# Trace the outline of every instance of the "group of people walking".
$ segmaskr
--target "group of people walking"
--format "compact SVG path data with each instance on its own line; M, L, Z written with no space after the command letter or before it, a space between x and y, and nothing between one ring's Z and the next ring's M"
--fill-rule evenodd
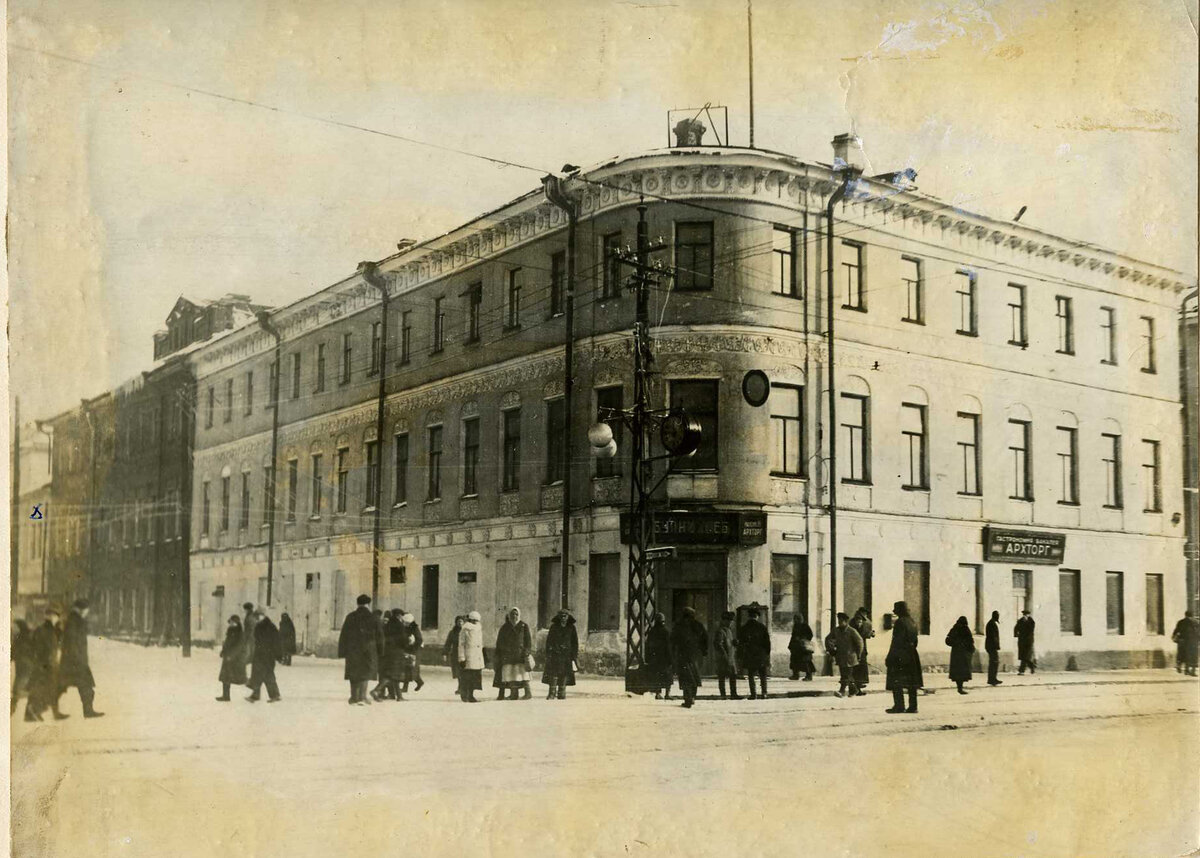
M218 678L222 685L222 694L215 699L220 702L229 702L232 685L246 685L252 693L244 699L250 702L261 700L261 688L266 685L269 702L278 702L281 697L275 673L275 664L289 665L296 650L296 635L294 625L286 611L280 615L280 623L276 625L270 611L248 602L243 605L244 618L234 614L227 621L226 633L220 652L221 666Z
M43 623L32 631L24 620L14 621L11 656L14 667L14 677L9 714L15 714L19 698L26 697L24 720L34 722L44 720L44 714L48 708L56 720L64 720L70 716L60 711L60 697L70 686L77 689L85 718L98 718L105 714L94 709L95 683L89 664L87 615L90 610L86 599L75 600L64 622L57 607L46 608Z
M338 645L338 657L345 660L344 678L350 683L350 696L348 702L352 705L368 705L368 685L374 680L377 684L369 693L371 700L380 701L387 700L402 701L412 682L415 692L424 686L420 673L420 651L423 641L421 630L412 615L398 608L386 612L372 611L370 596L362 595L357 598L357 608L343 620Z

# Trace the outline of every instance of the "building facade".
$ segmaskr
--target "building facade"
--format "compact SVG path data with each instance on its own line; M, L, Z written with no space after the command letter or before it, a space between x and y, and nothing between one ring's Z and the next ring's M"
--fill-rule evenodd
M673 278L652 291L654 405L686 408L703 427L700 451L672 465L657 494L656 542L677 548L656 570L658 607L670 618L691 605L711 627L725 609L764 604L780 663L794 616L804 613L821 635L831 609L868 608L880 629L893 601L907 599L921 628L923 657L945 661L944 632L963 614L979 632L993 609L1009 624L1027 607L1039 622L1039 649L1048 664L1157 664L1169 619L1184 609L1181 450L1175 316L1184 275L1009 223L993 221L882 182L860 181L834 212L836 470L830 464L827 396L825 203L842 179L830 168L759 150L683 148L620 159L570 180L579 201L573 414L563 413L566 217L538 192L378 264L390 287L386 348L378 292L357 274L271 314L281 344L252 324L192 353L197 392L191 563L192 636L213 640L242 601L266 601L272 376L280 388L272 603L292 613L303 649L329 654L357 593L372 591L372 527L378 503L382 530L378 604L412 610L435 646L462 612L479 609L490 636L512 605L543 629L564 598L579 620L584 667L619 670L624 660L629 533L620 526L630 498L628 436L619 426L617 458L591 459L585 431L599 417L631 406L633 299L611 250L634 243L640 200ZM749 370L763 370L772 384L767 404L753 408L742 395L742 379ZM836 589L830 588L829 480L838 479ZM571 504L571 556L560 557L562 503ZM375 397L384 374L385 430L377 437ZM563 421L570 421L571 450L560 442ZM572 472L572 497L562 497L566 468Z

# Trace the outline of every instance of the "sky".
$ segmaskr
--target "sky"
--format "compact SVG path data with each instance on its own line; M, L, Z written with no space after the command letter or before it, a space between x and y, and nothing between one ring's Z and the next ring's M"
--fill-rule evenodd
M284 305L351 274L360 260L386 257L400 238L429 239L538 186L541 174L666 145L668 108L727 104L732 142L748 140L746 4L740 0L441 0L194 0L8 0L8 31L10 382L25 418L50 416L149 368L153 338L179 295L246 294L263 303ZM1022 223L1197 275L1197 0L1108 0L1104 2L852 0L836 3L753 0L756 145L828 163L834 134L856 131L874 172L914 167L921 191L1003 220L1028 207ZM388 137L373 130L481 154L534 168L506 166Z

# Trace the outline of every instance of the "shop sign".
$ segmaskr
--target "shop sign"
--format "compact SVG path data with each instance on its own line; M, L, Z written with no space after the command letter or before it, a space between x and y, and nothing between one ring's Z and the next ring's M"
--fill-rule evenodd
M1062 533L1026 531L992 527L984 527L984 562L1002 562L1017 561L1034 564L1058 565L1064 562L1066 535Z
M749 546L766 544L766 514L757 512L655 512L652 516L653 535L649 542L653 545L669 544L688 545L736 545ZM635 540L634 517L624 512L620 517L621 541L627 544Z

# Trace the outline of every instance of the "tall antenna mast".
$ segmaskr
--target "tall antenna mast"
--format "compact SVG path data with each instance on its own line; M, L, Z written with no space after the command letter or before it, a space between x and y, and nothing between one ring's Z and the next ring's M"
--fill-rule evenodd
M755 145L754 136L754 92L753 59L752 12L752 0L747 0L748 47L749 63L749 147L753 149Z

